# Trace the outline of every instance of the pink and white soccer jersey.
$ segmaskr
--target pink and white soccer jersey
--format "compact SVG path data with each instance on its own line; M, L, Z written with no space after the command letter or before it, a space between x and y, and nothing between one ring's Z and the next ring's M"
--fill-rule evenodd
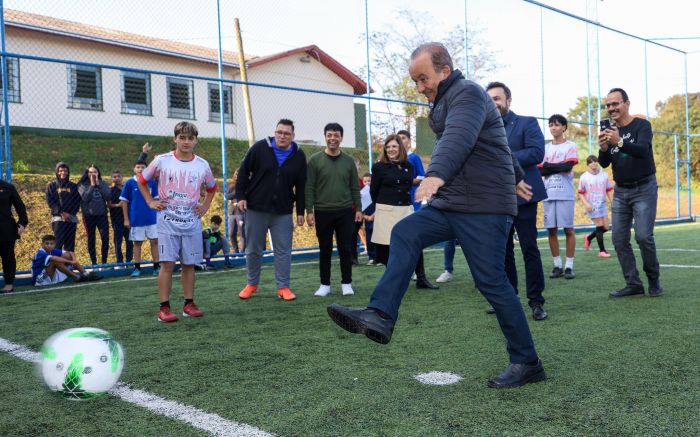
M608 216L606 202L606 193L613 190L613 185L605 171L601 170L596 175L589 172L582 174L579 181L579 191L592 206L592 211L587 212L590 219L599 218Z
M550 175L544 177L544 183L547 193L547 200L568 200L572 201L576 198L573 183L573 169L565 173L559 173ZM567 140L566 142L559 144L548 143L545 147L544 163L549 163L556 164L568 162L578 163L578 149L576 143Z
M156 157L140 176L140 182L144 184L154 178L158 179L158 193L160 200L166 200L166 208L158 212L157 221L158 234L179 235L200 235L202 230L200 217L196 214L194 208L199 203L201 186L205 184L207 192L216 191L217 187L212 171L207 161L196 155L189 161L178 160L174 151Z

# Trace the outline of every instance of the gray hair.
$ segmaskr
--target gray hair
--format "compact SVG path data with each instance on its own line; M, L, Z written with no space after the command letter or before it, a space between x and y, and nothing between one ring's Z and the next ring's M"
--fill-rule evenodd
M419 45L411 54L411 60L413 60L425 52L430 53L433 67L436 72L441 71L444 66L449 66L450 72L454 71L453 62L451 57L446 47L442 43L436 42L430 42Z

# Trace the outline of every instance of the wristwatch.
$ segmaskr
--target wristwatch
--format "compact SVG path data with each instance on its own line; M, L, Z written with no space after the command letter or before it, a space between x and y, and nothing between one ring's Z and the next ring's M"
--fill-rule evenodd
M618 148L623 148L624 142L624 141L621 137L617 144Z

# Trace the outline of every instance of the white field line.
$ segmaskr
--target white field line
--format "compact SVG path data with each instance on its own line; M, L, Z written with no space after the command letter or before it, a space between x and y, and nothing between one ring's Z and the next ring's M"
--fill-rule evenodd
M660 267L665 268L683 268L700 269L700 265L686 265L666 264L660 264Z
M108 393L125 401L166 417L184 422L195 428L209 433L215 436L236 437L240 436L261 437L268 437L273 435L250 425L239 423L199 409L160 397L146 391L130 388L127 384L119 383ZM22 360L36 363L39 359L39 354L24 346L12 342L0 337L0 351L8 353Z

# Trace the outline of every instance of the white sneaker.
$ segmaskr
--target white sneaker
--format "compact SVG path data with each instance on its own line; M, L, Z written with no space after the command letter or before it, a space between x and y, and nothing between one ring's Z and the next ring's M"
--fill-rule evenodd
M354 291L351 284L341 284L342 290L342 295L345 296L354 295Z
M453 274L447 271L444 271L436 280L436 282L440 283L444 283L449 282L452 280Z
M329 295L331 291L331 289L330 285L325 285L321 284L319 288L314 294L314 296L321 297L325 297Z
M411 278L411 281L415 281L417 280L417 276L414 272Z

